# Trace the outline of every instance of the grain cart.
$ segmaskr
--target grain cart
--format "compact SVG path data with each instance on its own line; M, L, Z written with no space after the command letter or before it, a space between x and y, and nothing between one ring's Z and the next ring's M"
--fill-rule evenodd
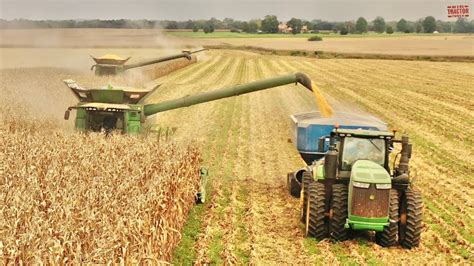
M288 189L293 196L300 197L301 203L301 219L305 226L305 236L321 239L329 236L336 240L342 241L347 239L353 230L375 230L375 240L379 245L387 247L399 244L406 248L419 246L422 222L422 203L421 194L412 187L409 168L412 149L408 136L403 135L400 139L396 139L396 131L389 132L385 123L373 117L347 113L336 113L332 118L322 118L319 112L291 115L295 132L293 141L307 165L306 167L288 175ZM402 146L391 163L389 154L393 151L395 143Z
M91 71L95 69L95 75L99 76L108 75L115 75L120 74L126 71L126 70L149 65L168 61L183 58L187 58L190 62L192 59L192 54L197 53L208 49L203 49L195 51L184 51L181 53L162 57L154 59L126 65L126 63L131 57L126 58L122 58L116 55L112 54L107 54L103 56L99 57L92 57L96 64L91 67Z

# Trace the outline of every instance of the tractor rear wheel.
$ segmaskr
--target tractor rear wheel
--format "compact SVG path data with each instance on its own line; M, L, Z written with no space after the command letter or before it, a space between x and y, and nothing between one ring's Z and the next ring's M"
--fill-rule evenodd
M296 178L294 174L295 173L288 173L287 176L287 187L291 196L298 198L300 197L301 189L301 185Z
M328 230L328 225L326 216L325 203L325 188L323 184L318 182L313 182L307 187L308 191L308 198L306 216L306 220L305 235L308 237L313 237L319 240L321 240L327 236Z
M376 243L384 247L388 247L393 246L397 244L398 231L399 213L399 199L397 190L391 188L390 192L389 215L389 225L385 227L383 231L376 233Z
M304 171L302 177L302 186L300 194L302 198L301 199L302 202L301 207L301 222L306 223L306 217L308 197L308 189L310 184L314 182L313 178L312 173L308 171Z
M422 212L423 206L421 194L420 192L409 187L405 192L402 198L400 205L400 211L399 234L399 241L402 246L406 248L410 249L419 245L421 236L422 224Z
M339 241L343 241L348 239L349 235L349 230L345 228L346 221L348 217L348 186L345 184L334 184L332 187L332 198L330 206L329 223L329 233L331 237Z

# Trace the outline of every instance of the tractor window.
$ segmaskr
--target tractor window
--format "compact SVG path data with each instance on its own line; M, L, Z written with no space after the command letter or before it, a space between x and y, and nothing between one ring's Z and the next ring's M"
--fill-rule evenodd
M350 170L353 164L358 160L369 160L374 162L384 167L385 153L385 139L356 138L358 137L345 137L344 140L342 158L342 170Z

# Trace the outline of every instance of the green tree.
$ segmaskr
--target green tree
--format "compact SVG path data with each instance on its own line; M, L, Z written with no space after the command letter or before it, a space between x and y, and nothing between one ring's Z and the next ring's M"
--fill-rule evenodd
M385 31L386 27L386 25L384 19L382 17L378 16L373 22L374 30L375 31L378 33L383 33Z
M394 32L393 27L391 26L387 26L386 29L386 33L389 34L393 34Z
M396 27L397 31L401 32L408 33L409 26L407 21L404 19L400 19L397 24Z
M432 33L436 30L437 26L435 18L431 16L429 16L425 18L422 23L423 29L425 33Z
M349 33L353 34L357 32L356 31L355 25L353 21L348 21L344 23L346 24L345 25Z
M414 27L414 31L417 33L421 33L423 30L422 23L420 21L416 21L418 22L415 22Z
M435 29L439 32L447 33L451 33L452 32L453 24L455 23L444 21L438 20L437 23L437 29Z
M207 22L203 28L203 30L206 34L209 33L213 33L215 29L215 27L213 23L209 21L210 22Z
M292 33L295 34L300 33L302 28L303 24L301 19L293 18L288 21L287 25L292 28Z
M346 25L342 25L339 30L340 35L346 35L350 32L349 31Z
M244 32L251 33L256 33L258 30L258 23L255 21L251 21L246 25L248 25L247 30Z
M166 29L177 29L178 27L178 25L176 21L169 21L166 25Z
M278 16L271 15L267 15L262 21L261 29L263 32L272 33L277 33L278 31L278 27L279 23L277 17Z
M355 29L357 33L366 33L368 30L368 24L366 19L362 17L359 17L356 23Z
M199 27L196 25L194 25L193 28L193 32L198 32L199 31Z
M186 20L185 29L193 29L195 25L194 21L190 20L188 20L187 22Z
M243 32L249 32L249 23L244 21L244 22L241 23L240 28Z
M470 26L468 22L465 18L458 18L454 25L454 32L459 33L466 33L470 32Z

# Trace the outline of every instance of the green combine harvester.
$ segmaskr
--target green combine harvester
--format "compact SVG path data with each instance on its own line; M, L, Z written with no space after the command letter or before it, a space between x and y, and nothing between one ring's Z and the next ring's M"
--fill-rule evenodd
M282 76L229 87L201 93L159 103L149 103L145 104L145 99L160 87L158 86L152 89L152 90L113 86L109 85L101 88L86 88L79 86L74 80L64 80L65 84L69 87L79 101L76 105L69 107L65 113L64 119L69 119L71 109L76 110L75 129L82 132L93 131L97 132L104 131L108 133L115 131L128 134L138 134L143 131L145 120L149 116L162 112L217 100L272 88L293 83L300 83L308 89L312 90L310 79L304 73L296 73Z
M293 141L307 166L288 175L287 183L290 194L301 199L301 220L305 225L305 235L319 240L329 237L339 241L347 240L352 232L362 230L375 231L375 240L379 245L387 247L399 244L408 249L419 246L422 227L422 198L420 192L413 188L410 176L409 163L412 152L412 145L406 135L397 140L395 131L389 132L385 123L371 116L337 112L330 118L322 117L319 112L291 115L294 126L294 136ZM402 147L390 163L390 156L396 143Z
M95 57L91 56L96 63L91 67L91 71L95 69L95 75L99 76L110 75L116 75L124 73L127 70L168 61L174 60L182 58L186 58L187 60L192 61L192 54L193 54L207 50L208 49L201 49L194 51L182 51L182 53L175 54L149 60L127 65L126 63L131 57L126 58L122 58L116 55L112 54L107 54L103 56L99 57Z

